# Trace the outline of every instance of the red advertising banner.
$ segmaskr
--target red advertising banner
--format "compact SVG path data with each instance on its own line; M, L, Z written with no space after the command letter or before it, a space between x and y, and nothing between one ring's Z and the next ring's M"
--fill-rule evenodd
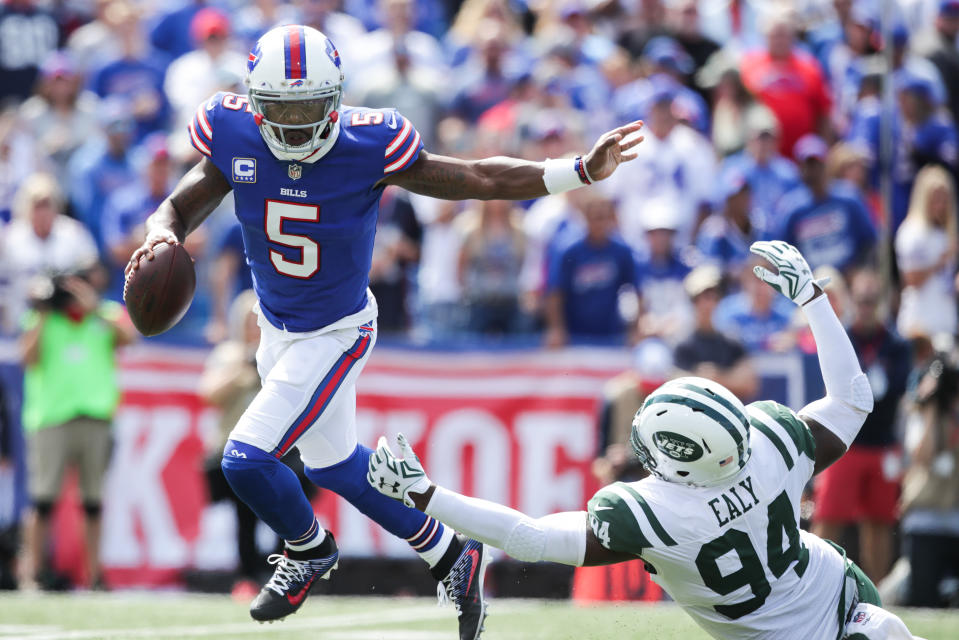
M408 436L434 480L453 489L513 506L535 516L559 510L582 509L596 487L588 469L595 453L597 403L604 382L630 365L627 350L581 348L552 352L529 351L468 353L411 351L377 347L358 382L357 424L359 441L372 447L381 434L393 439L400 430ZM174 584L184 569L228 569L236 562L233 515L229 505L209 505L201 469L204 438L215 429L217 414L194 394L206 351L138 346L124 354L122 380L124 399L115 421L116 446L105 492L102 550L109 583L119 586ZM340 498L322 491L315 502L323 524L335 533L342 553L349 555L410 555L407 544L385 533ZM61 566L83 556L69 544L58 551ZM78 517L61 517L68 530L79 526Z

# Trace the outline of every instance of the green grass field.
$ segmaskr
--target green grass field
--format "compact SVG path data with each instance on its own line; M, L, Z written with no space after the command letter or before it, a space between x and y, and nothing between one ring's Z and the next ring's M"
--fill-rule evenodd
M204 638L280 638L294 640L442 640L456 638L453 609L422 598L353 598L313 596L299 613L278 624L262 625L250 621L244 604L233 602L229 597L178 593L60 594L56 595L30 594L0 595L0 639L63 640L132 639L139 638L185 640ZM602 639L699 640L708 638L679 609L671 605L632 605L576 607L565 602L530 600L494 600L484 640L569 639ZM924 610L903 610L899 612L913 631L929 640L954 640L959 637L959 612L936 612Z

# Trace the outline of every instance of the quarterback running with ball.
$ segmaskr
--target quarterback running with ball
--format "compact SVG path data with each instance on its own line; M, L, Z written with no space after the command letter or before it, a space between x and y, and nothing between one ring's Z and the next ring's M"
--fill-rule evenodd
M377 306L368 286L380 195L389 184L435 198L526 200L579 187L610 176L620 163L634 159L642 123L632 123L602 135L589 153L572 159L535 162L503 157L467 161L427 153L413 124L394 109L371 109L341 105L344 77L337 47L317 29L290 24L265 33L249 53L246 82L249 94L217 93L198 108L188 129L191 142L202 157L146 222L147 236L126 267L129 275L143 259L152 260L155 245L182 242L231 191L257 298L261 340L256 356L262 387L231 433L223 453L222 470L234 492L285 541L284 553L269 556L276 571L251 605L252 618L271 622L297 611L317 579L326 579L337 566L338 550L332 534L321 526L294 473L279 460L296 446L310 481L341 496L383 528L410 543L458 609L460 640L478 639L486 613L482 590L487 554L481 543L458 536L434 518L382 496L365 482L370 450L357 442L355 383L375 343Z
M651 476L635 483L618 482L601 489L589 502L586 511L558 513L535 519L501 505L460 495L431 483L404 436L398 438L404 457L395 458L384 438L370 458L368 481L377 489L521 561L549 561L578 566L607 564L641 558L655 581L711 636L724 639L913 640L900 618L881 608L876 588L840 548L799 528L799 503L803 488L812 476L839 459L856 436L873 405L873 395L849 339L803 256L787 242L755 242L750 249L773 264L778 272L756 266L754 274L802 307L815 339L827 395L796 412L775 402L763 401L744 406L730 391L710 380L686 376L666 383L649 395L633 420L630 445Z

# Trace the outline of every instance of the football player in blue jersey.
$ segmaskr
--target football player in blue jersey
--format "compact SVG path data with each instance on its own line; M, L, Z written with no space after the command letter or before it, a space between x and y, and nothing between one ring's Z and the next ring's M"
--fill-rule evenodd
M256 44L248 58L248 96L220 92L199 106L188 130L192 143L203 156L146 222L146 238L130 259L128 274L161 243L181 243L232 190L257 297L262 339L256 356L263 387L238 422L224 451L222 468L234 492L285 541L284 554L269 556L276 571L251 605L251 616L260 621L279 619L299 609L315 579L329 577L339 556L333 535L321 527L293 472L278 461L296 445L311 481L337 493L391 533L405 539L425 561L458 610L460 639L478 639L486 613L482 590L487 551L479 542L458 536L435 519L381 495L364 480L371 450L357 443L355 424L355 383L376 339L376 302L367 287L379 199L386 185L397 185L417 193L444 199L529 199L576 188L608 177L620 163L634 159L642 122L632 123L604 134L586 156L537 162L501 157L469 161L426 153L414 126L395 110L377 110L340 105L344 78L337 49L320 31L292 24L269 31Z

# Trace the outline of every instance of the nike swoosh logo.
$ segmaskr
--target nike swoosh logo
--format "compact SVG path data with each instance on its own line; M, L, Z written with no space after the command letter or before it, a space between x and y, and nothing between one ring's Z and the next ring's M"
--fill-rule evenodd
M615 508L611 506L610 506L596 506L593 511L607 510L611 510Z
M306 584L303 587L298 594L294 595L287 594L287 598L289 603L294 606L298 606L305 598L313 581L312 577L311 580Z
M472 549L466 553L471 558L472 566L470 571L469 580L467 584L466 594L468 594L470 590L472 582L474 577L477 572L476 570L479 563L479 553L477 549Z
M390 115L390 119L388 123L387 123L390 128L392 129L396 129L397 127L396 115L395 112L391 112Z

